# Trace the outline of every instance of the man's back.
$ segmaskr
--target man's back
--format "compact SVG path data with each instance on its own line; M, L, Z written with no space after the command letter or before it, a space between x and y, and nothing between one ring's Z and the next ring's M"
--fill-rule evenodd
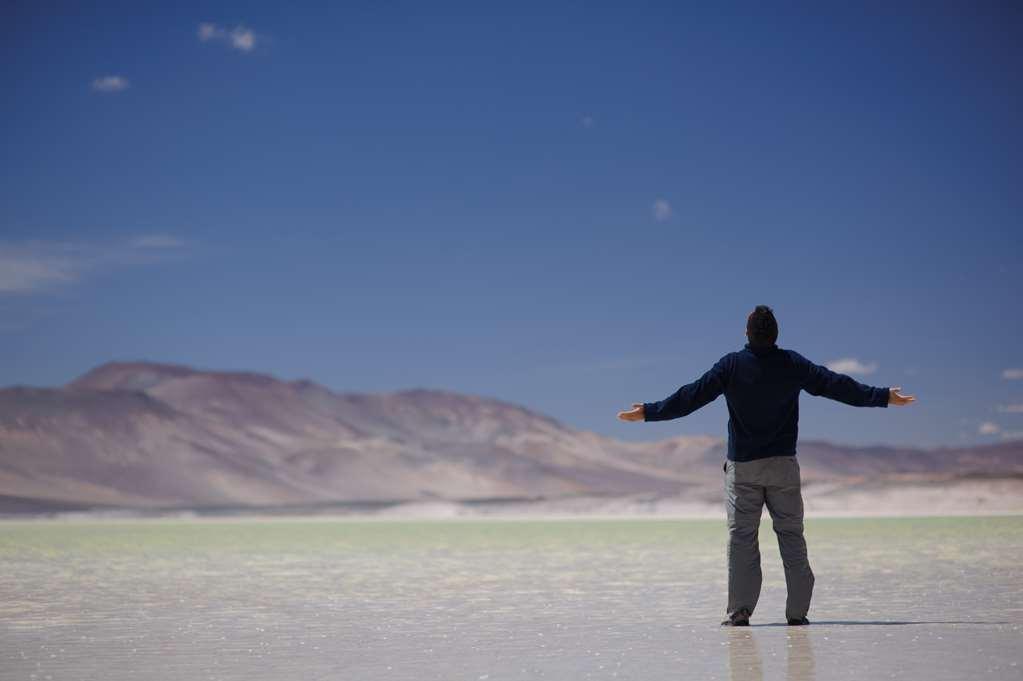
M689 414L724 394L729 412L728 431L728 459L735 461L750 461L767 457L795 455L798 435L799 391L805 390L812 395L826 397L854 406L888 407L889 389L870 386L811 362L796 351L780 348L775 344L754 347L748 342L742 350L726 354L715 365L696 381L684 386L667 398L658 402L643 403L644 421L657 421L677 418Z
M782 557L787 587L786 618L789 625L805 625L815 579L808 560L803 528L804 511L796 450L799 394L801 390L856 406L908 405L916 398L899 394L900 387L875 388L813 363L795 351L777 347L778 323L770 307L759 304L747 318L747 343L743 350L726 354L705 374L660 402L634 403L631 410L619 412L618 418L627 421L659 421L683 417L725 393L729 414L728 460L724 466L725 502L729 532L728 557L728 617L722 625L746 626L758 603L762 581L758 540L760 520L764 506L769 510Z

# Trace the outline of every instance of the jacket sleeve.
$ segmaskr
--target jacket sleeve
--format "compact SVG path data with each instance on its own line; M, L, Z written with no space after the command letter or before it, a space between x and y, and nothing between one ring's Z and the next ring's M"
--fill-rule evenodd
M824 366L818 365L797 354L803 373L802 388L812 395L825 397L856 407L887 407L889 400L889 389L862 384L847 375L834 372Z
M727 386L731 370L731 355L726 355L716 362L713 367L692 383L683 386L670 396L658 402L644 403L644 421L660 421L673 419L685 416L713 401L722 394Z

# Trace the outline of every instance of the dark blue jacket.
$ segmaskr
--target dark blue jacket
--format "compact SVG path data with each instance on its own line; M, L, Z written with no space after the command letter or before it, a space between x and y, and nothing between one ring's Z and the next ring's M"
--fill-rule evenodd
M644 417L646 421L660 421L683 417L711 402L724 392L729 413L727 458L734 461L747 461L780 455L795 455L798 432L798 408L800 391L805 390L811 395L827 397L853 406L888 407L889 388L872 387L813 363L795 351L780 348L776 345L751 347L748 342L742 350L726 354L695 382L683 386L660 402L644 403Z

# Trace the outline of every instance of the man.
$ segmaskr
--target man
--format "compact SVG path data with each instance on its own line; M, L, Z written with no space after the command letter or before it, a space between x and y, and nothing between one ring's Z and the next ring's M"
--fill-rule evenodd
M898 393L901 387L881 388L861 384L849 377L813 363L795 351L777 347L778 326L772 309L760 304L748 315L746 333L748 341L743 350L726 354L705 374L660 402L633 404L633 409L617 414L624 421L660 421L683 417L725 394L729 414L727 459L724 465L728 531L728 598L726 626L747 626L760 596L762 578L758 538L759 523L765 503L772 518L784 566L787 589L786 616L789 625L806 624L814 581L803 534L803 507L796 451L799 395L801 390L854 406L867 407L905 406L915 401L915 397Z

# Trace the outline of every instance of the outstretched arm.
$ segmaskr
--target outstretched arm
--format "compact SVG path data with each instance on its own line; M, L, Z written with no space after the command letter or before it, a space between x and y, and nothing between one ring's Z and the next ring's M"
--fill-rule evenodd
M632 410L620 412L618 418L628 421L659 421L673 419L685 416L713 401L722 393L727 385L730 369L729 356L725 355L713 367L692 383L683 386L670 396L658 402L634 403Z
M860 383L847 375L834 372L824 366L818 365L803 358L805 365L805 373L802 388L812 395L826 397L852 406L865 407L886 407L890 404L901 406L915 401L915 397L902 395L896 392L902 388L897 386L892 388L875 387Z

